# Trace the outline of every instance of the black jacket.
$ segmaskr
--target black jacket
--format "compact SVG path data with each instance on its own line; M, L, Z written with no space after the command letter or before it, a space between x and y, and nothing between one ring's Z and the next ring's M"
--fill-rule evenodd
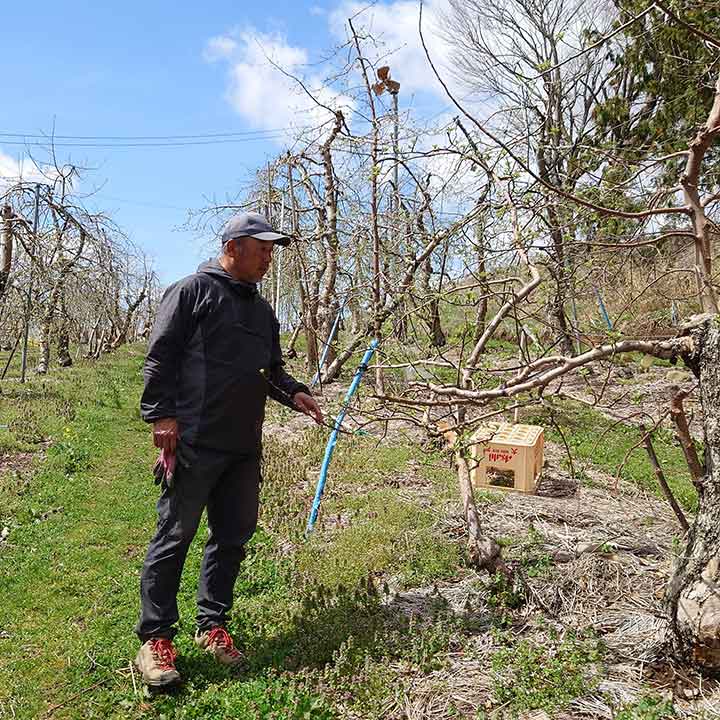
M267 395L291 408L294 393L310 391L284 371L278 323L271 306L260 296L255 285L233 279L215 259L200 265L197 272L170 286L163 296L150 340L144 367L145 386L141 401L142 418L148 422L173 417L178 420L180 438L185 443L229 452L254 453L260 451L262 426Z

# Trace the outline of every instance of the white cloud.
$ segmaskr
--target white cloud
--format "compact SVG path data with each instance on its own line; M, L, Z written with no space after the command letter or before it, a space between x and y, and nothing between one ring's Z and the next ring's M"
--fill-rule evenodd
M356 30L364 29L380 44L379 53L391 53L382 61L391 67L391 76L401 83L401 96L406 93L423 92L433 93L444 101L448 100L427 59L421 43L418 24L419 18L419 3L415 0L399 0L387 3L379 2L370 6L366 3L349 0L344 0L331 14L329 20L331 33L338 39L345 39L349 31L346 20L351 17ZM443 78L452 86L456 85L448 74L450 50L437 31L442 22L441 15L449 6L448 0L429 0L424 4L422 25L424 38L434 64Z
M332 108L348 109L355 105L350 98L325 86L322 77L306 72L310 58L304 48L292 46L283 35L276 33L263 33L253 28L237 29L228 35L213 38L209 41L204 53L205 59L226 61L228 65L228 83L226 98L235 111L251 125L258 129L297 128L320 125L331 117L327 110L318 107L296 81L282 72L298 77L319 102ZM289 135L283 134L277 141L282 144Z
M217 36L210 39L207 44L203 54L204 59L209 62L213 62L231 57L237 48L237 43L232 38L225 36Z
M0 150L0 189L2 189L19 182L47 182L48 178L32 161L22 156L18 160Z

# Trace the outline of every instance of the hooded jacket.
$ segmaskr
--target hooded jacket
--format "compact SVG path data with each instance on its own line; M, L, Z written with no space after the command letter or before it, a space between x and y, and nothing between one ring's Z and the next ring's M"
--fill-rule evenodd
M181 441L190 445L237 453L250 454L260 452L265 405L267 395L292 408L292 398L298 391L311 392L284 371L278 322L270 305L259 294L255 285L234 279L215 259L199 265L197 272L171 285L166 291L159 306L144 365L145 386L141 401L141 415L148 423L164 418L177 418Z

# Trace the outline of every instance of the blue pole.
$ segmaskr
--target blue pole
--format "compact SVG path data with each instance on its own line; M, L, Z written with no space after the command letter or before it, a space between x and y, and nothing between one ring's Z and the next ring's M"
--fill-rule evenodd
M373 339L354 375L352 382L347 392L341 409L335 421L333 430L326 446L324 457L321 467L312 508L307 524L305 535L309 535L313 530L316 522L325 485L330 462L341 425L346 415L349 403L355 393L375 351L378 343L377 339Z
M612 331L613 327L612 323L608 314L601 294L598 288L595 288L597 298L600 311L607 325L609 330Z
M338 327L344 308L344 303L343 303L332 326L330 334L326 343L319 363L317 372L311 382L311 388L316 385L320 378L321 371L323 367L328 353Z

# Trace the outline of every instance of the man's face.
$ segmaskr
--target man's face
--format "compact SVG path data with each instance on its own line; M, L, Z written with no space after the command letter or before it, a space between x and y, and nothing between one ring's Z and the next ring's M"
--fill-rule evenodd
M248 236L230 241L234 247L230 248L235 272L238 278L253 283L259 282L266 274L270 266L274 246L273 242L259 240L253 237Z

